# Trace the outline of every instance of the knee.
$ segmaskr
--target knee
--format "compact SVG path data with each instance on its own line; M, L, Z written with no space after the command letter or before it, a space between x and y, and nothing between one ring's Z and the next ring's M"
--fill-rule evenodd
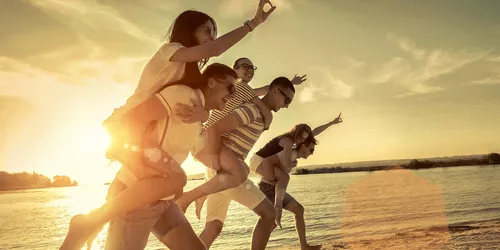
M193 248L191 249L198 250L206 250L208 249L202 241L198 239L195 243L194 241Z
M233 176L234 176L236 184L238 184L235 186L238 186L242 184L247 180L249 173L245 169L241 168L242 169L237 169L239 170L235 172Z
M247 180L248 176L248 172L247 172L243 169L239 169L237 170L230 172L232 173L224 172L218 174L226 175L218 180L222 181L226 181L226 178L230 178L230 180L226 185L227 188L233 188L237 187L241 185Z
M294 207L293 212L294 212L296 216L303 216L304 214L304 207L300 204L296 204Z
M272 205L264 209L260 215L261 218L265 223L270 225L271 226L275 225L274 224L276 214L275 211L274 207Z

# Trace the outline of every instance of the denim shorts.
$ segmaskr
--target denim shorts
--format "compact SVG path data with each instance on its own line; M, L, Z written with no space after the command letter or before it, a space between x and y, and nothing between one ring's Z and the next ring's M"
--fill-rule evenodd
M265 182L261 180L258 184L258 186L261 192L265 194L267 199L274 205L275 205L275 190L276 184L272 184ZM288 193L285 193L284 199L283 202L283 208L285 208L293 201L295 201L295 198Z
M159 240L172 229L184 224L189 223L184 214L173 200L161 200L147 206L127 213L110 221L107 236L105 250L130 250L145 249L151 231ZM109 188L108 197L112 197L127 187L124 184L115 179Z

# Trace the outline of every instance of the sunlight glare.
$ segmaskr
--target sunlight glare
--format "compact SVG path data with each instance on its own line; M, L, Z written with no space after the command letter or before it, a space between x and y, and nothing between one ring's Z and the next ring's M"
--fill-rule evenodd
M86 133L82 133L81 141L81 145L82 149L88 152L95 152L104 153L104 152L109 145L110 141L110 139L109 135L105 129L101 126L88 130Z

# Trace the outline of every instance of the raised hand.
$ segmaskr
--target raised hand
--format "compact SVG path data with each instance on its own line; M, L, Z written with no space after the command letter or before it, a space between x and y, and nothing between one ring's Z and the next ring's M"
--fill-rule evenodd
M259 2L257 10L253 19L252 18L252 22L256 27L267 20L267 19L272 13L276 8L276 7L272 5L272 3L268 0L259 0ZM266 4L268 4L272 7L266 12L264 9Z
M343 122L342 118L341 117L342 113L341 113L338 115L339 116L335 118L332 122L333 124L337 124Z
M293 85L299 85L306 81L307 80L307 76L306 74L301 76L297 76L297 74L295 74L295 75L291 81Z

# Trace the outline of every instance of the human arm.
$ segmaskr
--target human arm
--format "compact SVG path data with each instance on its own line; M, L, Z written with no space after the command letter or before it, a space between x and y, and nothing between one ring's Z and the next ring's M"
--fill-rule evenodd
M312 132L313 136L317 136L325 130L331 126L335 124L337 124L343 122L341 115L343 113L340 113L339 116L334 119L334 120L327 123L323 125L317 127L312 130Z

